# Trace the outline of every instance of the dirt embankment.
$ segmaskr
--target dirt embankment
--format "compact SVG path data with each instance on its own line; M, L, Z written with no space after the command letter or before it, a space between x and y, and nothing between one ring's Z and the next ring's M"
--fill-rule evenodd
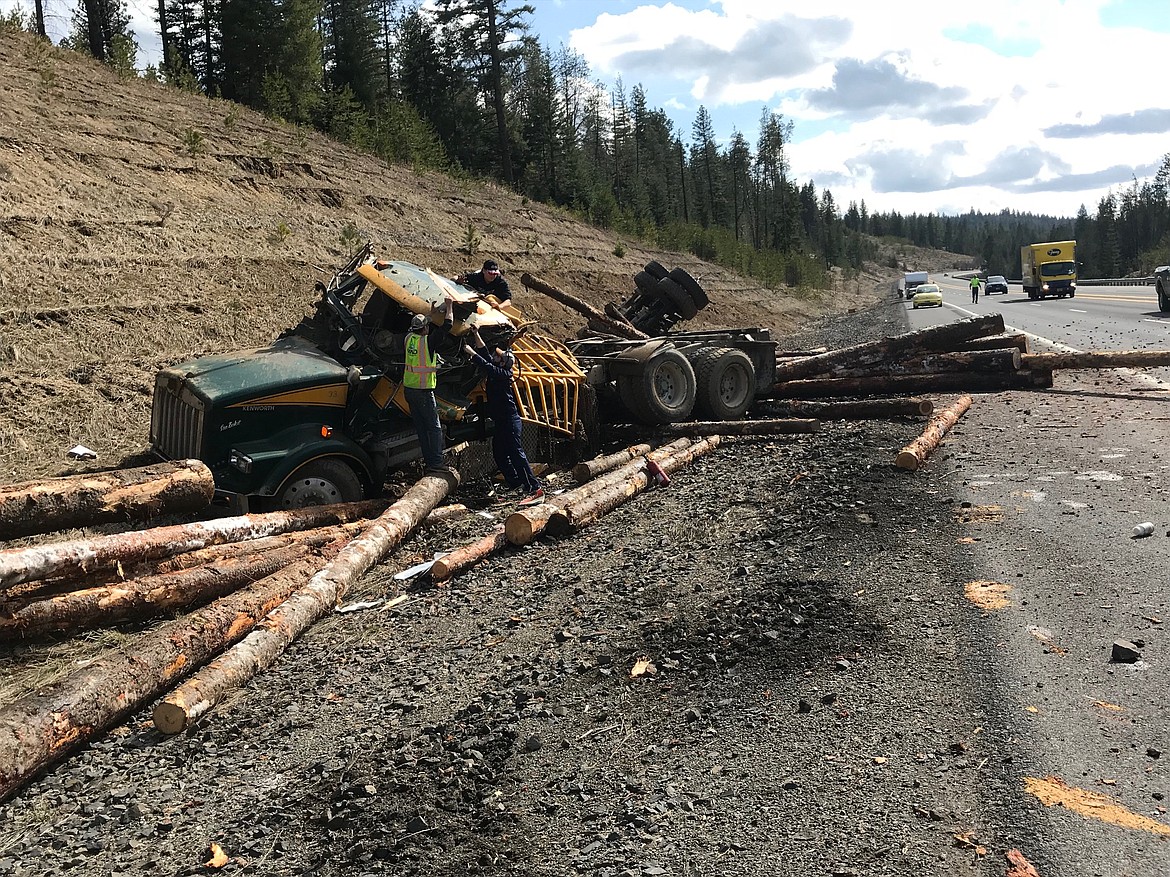
M109 466L147 446L153 375L160 367L197 354L264 345L312 306L312 287L368 238L383 257L405 259L452 275L492 255L514 279L526 270L599 306L633 292L632 277L650 259L685 268L701 281L713 302L691 326L766 326L783 335L819 311L853 306L874 287L868 276L828 296L768 288L685 253L664 252L592 227L494 185L387 165L309 131L277 123L240 106L138 81L121 80L108 68L20 33L0 32L0 54L6 59L0 94L0 479L15 480L68 471L63 452L78 442L100 451L99 465ZM518 290L518 304L553 337L569 338L584 321L551 300Z

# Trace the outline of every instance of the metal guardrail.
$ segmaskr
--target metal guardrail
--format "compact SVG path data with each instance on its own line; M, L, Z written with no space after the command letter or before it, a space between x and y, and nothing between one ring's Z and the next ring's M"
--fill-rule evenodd
M1147 277L1112 278L1090 279L1077 279L1078 286L1153 286L1155 283L1155 276Z

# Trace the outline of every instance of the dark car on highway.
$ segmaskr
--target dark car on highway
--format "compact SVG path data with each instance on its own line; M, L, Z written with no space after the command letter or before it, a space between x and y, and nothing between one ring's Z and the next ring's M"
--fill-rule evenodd
M998 275L992 275L987 278L984 291L984 295L990 295L996 293L1001 293L1006 295L1008 292L1008 284L1004 276Z

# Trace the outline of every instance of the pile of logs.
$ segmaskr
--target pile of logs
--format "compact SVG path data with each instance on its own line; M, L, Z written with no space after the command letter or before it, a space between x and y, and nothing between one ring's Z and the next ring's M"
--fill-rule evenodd
M908 332L900 335L805 357L784 358L776 367L773 399L786 400L941 392L981 392L1023 389L1041 389L1053 386L1053 370L1170 366L1170 351L1135 351L1059 353L1030 353L1027 335L1006 333L1001 314L990 314Z
M352 585L425 521L447 518L456 505L436 508L458 480L444 475L425 475L392 505L380 500L214 519L0 550L0 641L12 642L71 633L89 627L179 615L133 635L129 644L109 651L48 686L0 706L0 801L8 798L39 773L153 701L154 727L167 734L183 731L223 700L226 694L272 664L296 637L336 608ZM656 449L647 443L579 465L573 473L579 484L537 507L518 511L487 533L439 558L431 567L430 578L438 583L493 555L541 536L569 534L654 485L668 483L670 474L719 445L719 435L698 439L678 438ZM73 478L73 493L99 477L90 475ZM69 492L69 479L59 479L53 490ZM125 473L103 473L102 479L126 479ZM168 475L198 467L175 465Z

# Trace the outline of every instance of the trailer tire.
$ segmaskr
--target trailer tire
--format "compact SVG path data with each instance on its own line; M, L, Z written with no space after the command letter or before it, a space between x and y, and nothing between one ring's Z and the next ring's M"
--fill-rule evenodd
M637 289L641 291L652 295L656 293L656 289L660 278L658 278L646 271L640 271L634 275L634 282Z
M657 261L652 260L645 265L645 271L657 281L669 275L667 269Z
M654 355L637 374L618 375L617 384L622 403L637 420L650 425L684 421L692 414L696 399L696 378L691 364L681 352L669 347Z
M688 293L699 311L711 302L704 290L688 272L680 268L675 268L669 272L668 277L673 280Z
M298 468L284 483L274 499L274 507L278 509L302 508L309 506L358 501L365 497L361 481L351 466L339 459L327 458L309 461Z
M669 304L671 309L677 313L685 320L691 319L699 312L696 304L689 294L679 284L668 276L658 282L658 288L662 296Z
M741 419L755 399L756 377L751 358L743 351L733 348L715 348L700 351L691 359L696 378L696 409L704 419L716 421L728 421Z

